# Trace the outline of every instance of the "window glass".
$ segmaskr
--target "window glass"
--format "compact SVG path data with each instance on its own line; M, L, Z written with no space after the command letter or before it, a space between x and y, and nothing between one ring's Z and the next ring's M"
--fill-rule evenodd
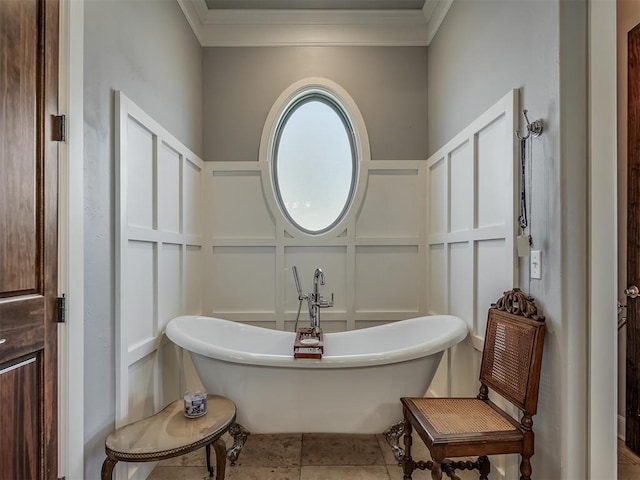
M307 233L318 234L329 230L341 220L350 205L355 186L356 156L351 124L344 110L332 99L322 93L315 92L305 94L295 100L285 111L276 130L273 157L273 171L276 197L284 214L299 228Z

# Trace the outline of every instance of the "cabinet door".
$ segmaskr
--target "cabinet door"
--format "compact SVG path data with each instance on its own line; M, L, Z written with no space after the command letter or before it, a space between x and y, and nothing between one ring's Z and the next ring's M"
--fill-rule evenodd
M40 463L39 441L40 435L39 419L40 413L39 405L38 372L38 357L32 356L14 363L8 363L0 366L0 426L2 430L0 434L0 463L2 467L0 477L10 479L39 479Z

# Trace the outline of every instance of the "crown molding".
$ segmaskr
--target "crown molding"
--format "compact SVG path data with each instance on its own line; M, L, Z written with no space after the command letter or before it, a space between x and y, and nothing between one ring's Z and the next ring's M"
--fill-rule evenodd
M426 0L423 10L210 10L204 0L177 0L201 45L205 47L272 46L311 46L320 45L343 46L427 46L437 31L453 0Z

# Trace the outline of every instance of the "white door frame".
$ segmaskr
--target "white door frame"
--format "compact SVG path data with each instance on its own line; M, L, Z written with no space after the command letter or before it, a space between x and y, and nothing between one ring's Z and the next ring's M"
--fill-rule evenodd
M617 449L617 316L616 312L617 290L617 167L616 28L616 2L611 0L588 0L589 90L588 94L589 118L588 128L589 136L589 234L588 257L589 279L589 325L588 360L589 364L588 405L588 443L586 459L590 480L602 480L616 477L617 467L616 453Z
M616 465L616 415L611 410L617 407L617 375L610 375L617 370L617 333L615 327L617 268L616 230L616 172L615 59L616 7L614 1L588 0L589 8L589 179L589 345L589 409L588 422L589 438L588 451L584 452L584 461L588 464L589 478L593 480L608 478L612 475L611 465ZM83 119L83 88L84 0L60 0L60 111L68 117L68 143L61 146L60 263L60 290L67 295L67 324L60 327L59 367L59 420L59 475L69 479L84 478L84 256Z
M65 294L67 301L66 323L60 325L58 339L58 419L58 455L59 461L58 476L72 480L84 478L84 213L83 96L84 0L60 0L59 95L59 113L67 116L67 141L59 146L60 183L59 197L59 294Z

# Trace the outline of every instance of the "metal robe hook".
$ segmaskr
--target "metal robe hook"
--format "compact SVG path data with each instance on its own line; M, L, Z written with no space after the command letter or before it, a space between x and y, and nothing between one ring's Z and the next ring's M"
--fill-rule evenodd
M544 123L542 119L539 119L532 122L529 121L527 113L528 113L528 110L523 110L523 114L527 124L526 126L527 130L526 136L522 137L518 131L515 132L516 136L521 140L527 140L530 136L537 137L542 134L543 128Z

